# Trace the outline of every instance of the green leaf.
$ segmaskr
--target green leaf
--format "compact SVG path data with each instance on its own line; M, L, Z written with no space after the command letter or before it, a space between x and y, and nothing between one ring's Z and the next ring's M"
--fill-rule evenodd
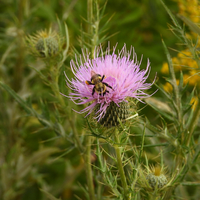
M162 143L158 144L154 144L150 145L152 144L146 145L144 145L145 149L147 147L151 147L164 146L169 146L169 143ZM139 147L140 147L140 146L139 145Z
M158 108L153 105L149 104L150 106L164 117L171 121L175 121L174 120L175 117L168 114L164 112ZM171 114L172 114L172 113L171 112Z
M54 129L55 133L59 136L62 135L60 136L65 137L66 136L65 131L63 128L63 127L60 123L56 122L54 125Z
M187 82L186 84L183 88L182 86L181 95L183 96L185 93L186 92L188 91L189 84Z
M154 82L155 85L159 90L160 91L166 96L168 100L171 100L171 96L161 87L155 83Z
M200 182L185 182L181 183L181 185L186 186L200 186Z
M172 78L174 76L175 78L175 73L173 67L173 63L170 55L166 45L163 39L162 41L163 45L165 53L166 53L167 60L169 65L169 72ZM173 78L172 79L173 81Z
M41 124L48 127L52 130L53 130L58 134L60 135L59 130L60 130L62 129L57 129L57 126L56 126L50 121L43 116L38 113L30 106L29 107L30 102L28 103L24 100L13 90L7 85L1 82L0 81L0 86L8 92L22 107L26 112L26 113L35 117L36 117Z
M106 1L101 9L100 16L99 14L99 19L102 19L104 15L107 4L107 1Z
M198 144L195 148L195 154L193 158L193 162L192 160L193 164L198 160L198 159L200 155L200 137L199 135L198 143L196 144Z
M48 80L47 82L47 77L40 71L37 69L33 67L29 66L29 67L35 71L40 75L41 79L43 79L47 84Z
M22 157L22 158L18 160L18 162L16 166L16 173L18 176L18 178L22 178L22 177L26 176L26 174L30 171L33 164L35 164L45 160L50 155L59 151L58 149L54 147L50 148L46 148L48 147L45 148L40 150L32 154L31 156L27 157Z
M108 139L106 137L102 136L102 135L95 132L90 125L90 124L87 118L86 117L86 121L90 130L92 135L98 138Z
M181 91L183 87L184 82L183 81L183 74L181 70L180 74L179 83L179 90Z
M48 120L50 120L50 116L49 109L46 102L45 104L42 100L41 98L40 103L42 110L42 116Z
M18 102L28 114L32 114L32 108L31 108L27 105L26 101L21 98L16 92L7 85L1 82L0 81L0 86L4 89Z
M69 34L67 24L66 23L64 24L65 36L66 46L64 52L63 53L64 57L63 55L64 59L63 61L67 58L67 54L69 47Z
M42 189L39 190L44 193L48 199L53 200L61 200L59 197L59 199L53 196L53 195L46 191Z
M166 113L169 113L175 115L174 110L173 111L172 106L170 106L166 103L162 101L164 100L159 100L159 99L152 97L150 97L145 100L147 104L153 107L153 108L156 107L157 109L161 109L159 110Z
M139 154L138 162L140 163L141 161L142 156L144 149L142 148L144 148L145 134L145 127L146 129L145 125L143 129L142 141L141 142L141 146Z
M178 22L172 13L165 4L162 0L160 0L163 6L169 15L173 22L176 27L180 28L180 24L179 26Z
M190 95L187 96L185 101L183 105L183 114L187 113L187 112L192 106L192 104L190 103L192 99L194 96L194 91L196 89L193 89L193 90L190 94Z
M182 15L178 14L177 16L186 24L190 27L191 31L192 31L200 35L200 28L188 18Z

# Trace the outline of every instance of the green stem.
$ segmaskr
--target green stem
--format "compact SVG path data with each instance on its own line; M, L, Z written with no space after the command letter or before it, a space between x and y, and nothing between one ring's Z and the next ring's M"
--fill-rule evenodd
M58 80L59 82L59 72L60 67L58 66L50 66L50 70L52 81L52 83L50 85L60 105L61 110L67 113L69 112L67 108L64 100L61 94L60 95L59 85ZM68 119L73 132L74 139L78 148L81 153L82 151L83 153L84 149L80 141L78 133L75 125L73 120L68 116L67 115L67 119Z
M78 133L73 120L70 118L68 118L69 122L73 132L74 139L78 148L81 153L84 151L84 148L80 141Z
M118 168L121 180L124 193L124 199L126 200L130 199L128 197L129 192L128 191L128 186L127 184L125 175L122 162L121 147L119 146L120 144L119 134L116 128L115 133L115 144L116 142L115 149L116 153L117 161Z
M180 124L182 130L182 121L183 123L182 116L182 108L181 99L177 83L176 82L176 77L173 65L171 58L170 57L170 61L169 68L170 73L173 83L174 93L176 102L177 110L179 124Z
M88 188L90 199L91 200L95 200L95 195L93 181L92 175L91 160L91 147L92 141L90 136L85 136L87 137L86 142L87 147L86 148L85 158L86 170L87 178ZM92 23L93 15L93 0L87 0L87 19L89 23L88 26L88 34L90 37L91 38L93 37L93 27ZM91 46L91 51L94 48L92 44L92 39L88 39L90 40L88 42ZM93 54L92 57L94 56Z
M198 121L200 114L200 102L198 97L198 103L196 107L191 121L188 127L188 133L189 135L187 139L187 146L189 146L194 130L198 122Z
M20 32L22 31L17 31L18 34L17 37L18 38L16 42L17 49L16 50L17 56L16 63L14 69L14 76L13 74L14 79L13 83L13 87L15 91L19 91L22 85L24 66L24 58L25 52L24 54L25 49L23 39L24 39L24 35ZM18 6L18 22L17 26L18 30L21 30L23 26L24 16L25 2L24 0L20 0Z
M92 24L93 12L93 0L87 0L87 19L89 23L88 26L88 34L91 36L89 37L93 37L93 28ZM89 44L92 44L92 40L90 38L89 40Z
M93 139L89 136L87 136L86 141L86 145L87 145L85 154L84 158L85 156L85 165L86 175L87 179L88 189L90 200L95 200L94 186L93 183L92 171L91 164L91 141L92 143L91 139Z
M96 13L95 21L93 25L93 30L92 28L93 33L92 38L93 36L92 41L92 47L91 51L93 58L95 54L95 49L97 45L98 47L99 35L99 20L100 22L99 17L99 9L98 5L99 7L97 0L94 1L96 8L96 10L95 15Z
M64 108L66 107L66 105L62 96L60 93L59 86L59 69L57 65L55 66L51 66L51 76L52 80L51 87L55 95L59 102L61 107Z
M168 67L169 65L169 70L170 74L173 84L173 91L175 98L177 114L178 120L180 127L180 131L183 132L182 130L183 126L183 116L182 111L181 96L179 92L179 90L178 86L176 82L176 77L174 69L172 60L167 48L166 44L164 42L163 40L163 42L164 48L166 52L167 59L169 64ZM184 137L184 135L182 135L182 140Z

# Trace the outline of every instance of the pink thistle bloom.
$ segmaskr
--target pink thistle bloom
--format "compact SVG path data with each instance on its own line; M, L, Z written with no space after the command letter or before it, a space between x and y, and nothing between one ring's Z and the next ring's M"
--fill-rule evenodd
M110 55L110 50L108 47L104 56L103 53L102 48L96 52L96 56L94 59L90 59L88 53L87 55L83 54L84 62L79 63L76 57L76 63L71 59L70 65L75 78L70 81L65 73L67 86L73 91L68 96L64 95L69 98L78 105L89 103L89 105L78 113L83 113L88 112L85 117L91 114L97 104L99 105L99 110L97 110L95 114L98 121L103 118L106 112L107 107L113 102L119 107L119 103L124 102L128 103L127 98L130 97L134 98L142 102L140 99L152 96L145 93L144 90L150 89L153 83L145 83L150 71L150 64L149 59L147 63L147 68L144 70L140 70L140 66L141 62L138 63L133 47L131 47L130 51L126 51L126 46L125 44L121 51L117 54L115 53L116 47L115 45L113 52ZM101 90L97 92L98 85L93 84L93 79L91 79L95 74L97 79L98 84L101 82ZM133 57L131 58L132 53Z

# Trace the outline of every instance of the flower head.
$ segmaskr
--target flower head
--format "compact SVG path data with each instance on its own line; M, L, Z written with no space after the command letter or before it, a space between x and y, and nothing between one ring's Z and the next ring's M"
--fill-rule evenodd
M149 172L147 174L146 178L151 188L154 189L157 187L159 189L163 188L167 183L167 178L165 174L164 169L159 166L154 167L153 165L150 169L149 167Z
M96 53L96 57L94 59L90 59L88 54L83 56L85 60L79 63L77 57L75 62L72 60L70 63L72 71L76 77L71 80L66 76L67 79L66 82L68 86L72 91L68 97L78 105L90 103L87 107L78 113L82 113L89 112L86 116L92 113L93 110L95 110L95 116L99 122L105 115L108 107L112 104L115 104L118 108L122 102L128 103L127 98L134 98L140 101L142 101L139 99L151 96L147 94L143 91L149 89L152 85L152 83L145 83L148 77L150 69L150 62L148 61L146 70L140 70L140 64L137 60L134 52L132 46L129 52L126 48L125 44L121 51L116 54L116 46L111 54L109 47L104 55L101 47ZM133 54L133 58L131 58L132 52Z
M30 49L31 52L37 56L46 58L49 57L53 57L57 55L61 51L63 43L62 37L56 32L51 30L48 31L44 30L38 31L35 35L27 37L27 41L29 45Z
M173 177L170 177L167 172L167 168L163 166L158 165L156 166L149 166L148 164L144 167L146 168L141 167L139 168L138 173L138 178L137 180L138 186L141 190L142 188L142 195L144 195L146 200L147 195L150 197L147 199L158 199L155 197L158 197L166 191L168 187L170 187L172 180L173 182Z

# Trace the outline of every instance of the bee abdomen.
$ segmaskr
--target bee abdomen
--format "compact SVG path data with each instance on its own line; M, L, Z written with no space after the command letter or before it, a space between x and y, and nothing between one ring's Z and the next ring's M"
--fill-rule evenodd
M101 93L105 92L106 88L106 86L102 83L98 83L100 84L95 85L95 88L96 92Z

